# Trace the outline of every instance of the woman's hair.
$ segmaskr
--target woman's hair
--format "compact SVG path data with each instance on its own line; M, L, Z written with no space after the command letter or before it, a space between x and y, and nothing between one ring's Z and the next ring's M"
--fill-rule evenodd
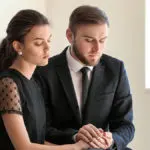
M30 31L35 25L42 25L49 24L49 22L47 18L42 14L37 11L28 9L24 10L22 10L17 13L10 21L7 28L6 33L7 31L7 36L3 39L0 45L0 71L7 69L8 67L12 65L12 64L16 58L18 54L17 53L14 49L12 45L13 41L15 41L15 40L23 43L24 42L24 38Z

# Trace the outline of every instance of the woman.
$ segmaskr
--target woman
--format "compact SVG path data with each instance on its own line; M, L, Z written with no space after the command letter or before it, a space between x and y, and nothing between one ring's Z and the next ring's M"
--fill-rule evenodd
M48 20L43 15L36 11L32 10L22 10L13 17L8 25L6 38L2 42L0 46L0 111L1 116L0 119L0 150L14 150L12 149L21 150L76 150L87 149L88 145L81 141L75 144L58 146L54 145L44 145L45 137L45 111L44 102L42 98L40 89L32 76L36 66L43 66L48 63L49 53L49 45L51 38L51 32Z

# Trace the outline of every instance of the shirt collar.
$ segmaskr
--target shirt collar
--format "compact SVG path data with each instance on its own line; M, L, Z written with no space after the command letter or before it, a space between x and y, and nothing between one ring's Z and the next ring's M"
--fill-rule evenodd
M93 70L93 66L87 66L78 61L74 58L72 57L71 52L71 46L69 46L67 50L66 55L68 63L69 68L75 72L81 71L80 70L84 67L88 67L90 70L91 72Z

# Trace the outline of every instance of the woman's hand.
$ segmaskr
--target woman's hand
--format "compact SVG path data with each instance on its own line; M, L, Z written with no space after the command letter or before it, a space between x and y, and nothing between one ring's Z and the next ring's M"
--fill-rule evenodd
M86 143L83 141L82 140L78 141L78 142L73 145L75 145L75 149L73 150L87 150L90 146Z
M52 146L56 145L55 146L58 144L51 143L47 141L44 141L44 145L54 145Z

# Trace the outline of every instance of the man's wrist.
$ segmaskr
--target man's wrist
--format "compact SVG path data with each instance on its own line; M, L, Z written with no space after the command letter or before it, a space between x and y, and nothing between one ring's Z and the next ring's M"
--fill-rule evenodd
M72 140L76 143L76 138L77 132L74 136L73 134Z

